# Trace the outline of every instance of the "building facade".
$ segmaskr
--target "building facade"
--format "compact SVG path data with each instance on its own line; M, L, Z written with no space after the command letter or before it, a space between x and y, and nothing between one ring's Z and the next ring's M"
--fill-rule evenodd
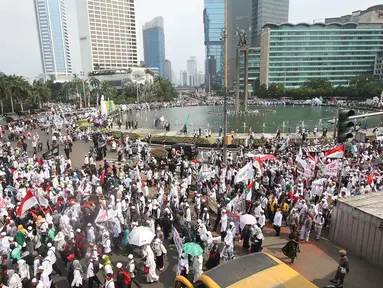
M253 84L254 82L259 80L260 72L260 47L249 47L248 50L249 55L248 58L248 93L253 93ZM245 58L243 54L244 53L241 53L240 58L240 73L239 77L240 87L240 93L244 93L244 84L245 64Z
M383 50L379 51L376 54L374 69L374 75L380 79L383 79Z
M188 74L186 70L181 70L180 73L180 86L188 86Z
M148 22L143 25L143 37L144 59L145 62L148 67L157 67L159 70L159 75L164 78L165 72L165 43L164 26L164 22L163 17L155 17L152 21Z
M223 85L224 67L224 42L221 38L221 33L223 32L224 24L224 0L204 0L204 9L203 13L204 29L205 60L205 77L209 77L211 85ZM208 82L206 78L205 82Z
M201 71L199 71L198 74L198 85L201 85L205 84L205 74Z
M44 80L49 80L56 81L63 77L66 78L71 76L72 72L68 34L66 17L65 2L64 0L35 0L35 9L38 31Z
M76 0L78 26L80 41L80 51L83 71L86 74L94 70L117 69L125 69L138 66L139 62L137 49L135 11L134 0L116 0L107 2L104 0Z
M170 61L167 59L165 59L164 72L164 78L168 79L172 84L172 72L171 61Z
M351 22L358 23L383 23L383 5L377 5L375 6L369 7L368 9L364 10L360 10L352 12L352 14L340 16L341 17L326 18L325 21L326 24L338 22L339 23L347 23Z
M376 54L383 46L383 28L376 25L361 25L354 23L341 24L337 23L326 24L322 23L310 24L293 24L288 23L279 25L273 24L265 24L262 34L260 61L260 83L268 85L272 83L283 84L287 87L300 87L307 79L326 78L334 85L348 86L350 78L362 74L373 74L374 70Z
M279 24L288 22L289 8L289 0L252 0L252 13L251 42L253 47L259 47L261 42L262 27L267 23L272 23Z
M149 73L146 72L147 68L141 67L132 67L134 68L124 69L102 70L97 70L90 72L89 76L96 78L101 82L106 81L112 86L120 93L124 92L125 88L128 83L149 84L153 83L154 77Z
M189 60L187 60L187 64L188 80L188 84L191 88L192 87L198 86L197 64L197 59L195 56L191 56Z
M228 9L227 12L228 13L227 17L228 23L227 22L228 44L228 83L230 87L236 78L236 49L238 44L237 29L242 30L247 34L248 38L248 44L251 45L251 36L252 14L252 0L227 0Z

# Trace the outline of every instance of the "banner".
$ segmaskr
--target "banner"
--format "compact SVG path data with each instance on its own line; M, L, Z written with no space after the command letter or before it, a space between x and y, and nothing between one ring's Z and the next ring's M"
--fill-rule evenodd
M235 183L242 182L248 179L252 179L254 176L254 171L253 167L252 162L249 162L243 167L239 170L235 177Z
M314 175L316 163L310 159L308 159L307 163L306 161L306 166L304 170L303 176L308 178L312 178Z
M216 214L218 213L218 209L216 200L213 198L207 197L208 206L209 206L212 211Z
M335 162L331 162L331 163L324 166L323 173L324 175L333 176L337 176L339 171L339 165L338 161L333 161Z
M228 218L228 225L231 221L232 222L235 224L236 230L236 234L239 234L240 230L239 228L240 222L240 216L232 212L228 211L226 211L226 214Z
M55 156L59 156L59 147L58 145L56 146L51 149L47 151L42 154L43 159L48 160L49 160L55 157Z
M181 256L182 252L182 248L183 244L181 237L180 238L178 231L174 228L176 227L172 226L172 230L173 240L177 250L179 256Z

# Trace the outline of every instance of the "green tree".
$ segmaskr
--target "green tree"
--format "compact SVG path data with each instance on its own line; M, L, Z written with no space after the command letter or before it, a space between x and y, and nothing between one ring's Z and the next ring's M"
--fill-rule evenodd
M34 104L41 108L43 103L48 101L51 95L51 89L49 89L49 87L41 81L37 80L36 79L33 83L32 88L32 92L33 100Z
M117 93L116 89L112 86L110 85L108 81L105 80L101 82L100 91L103 96L104 94L105 99L112 99L116 98L117 94Z
M9 83L8 77L4 74L0 72L0 98L1 114L4 115L4 101L9 98L11 97L11 93Z
M31 85L21 76L11 75L13 76L9 76L10 82L10 87L12 96L11 99L12 112L14 112L14 105L13 100L15 99L20 105L21 111L23 112L24 111L24 107L23 103L26 99L32 95L31 90Z
M332 84L331 83L328 79L324 78L314 78L305 81L302 86L303 88L320 89L320 88L326 90L326 91L331 89L332 88Z

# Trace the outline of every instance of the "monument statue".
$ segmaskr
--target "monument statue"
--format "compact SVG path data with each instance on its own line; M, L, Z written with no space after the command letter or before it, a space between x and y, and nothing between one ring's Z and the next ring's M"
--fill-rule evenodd
M237 32L239 37L238 45L237 46L241 48L243 48L248 47L248 38L247 34L244 29L241 29L237 28Z

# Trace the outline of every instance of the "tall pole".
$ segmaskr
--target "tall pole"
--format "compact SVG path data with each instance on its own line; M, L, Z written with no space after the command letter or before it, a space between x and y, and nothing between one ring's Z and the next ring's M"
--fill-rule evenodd
M239 102L240 84L240 62L239 64L240 58L240 47L237 47L236 56L236 91L235 106L235 110L237 114L239 111Z
M227 38L228 10L228 5L227 0L225 0L224 3L224 29L223 33L224 43L224 90L225 88L224 97L224 128L223 135L224 133L223 150L223 161L226 165L227 161L227 144L226 140L227 128L227 101L228 79L227 63L228 55L228 47Z
M245 67L244 76L244 102L245 100L244 107L246 113L248 110L248 61L249 51L247 47L246 46L245 52L244 63Z

